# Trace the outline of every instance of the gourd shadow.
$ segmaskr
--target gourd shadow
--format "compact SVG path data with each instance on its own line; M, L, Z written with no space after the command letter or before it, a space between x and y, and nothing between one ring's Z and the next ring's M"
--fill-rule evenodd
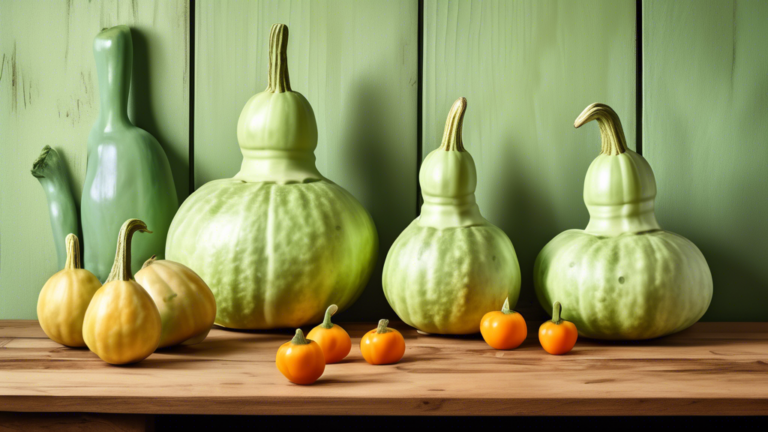
M154 110L151 77L158 75L160 68L152 63L147 38L143 30L131 26L131 32L133 44L133 64L131 85L128 105L129 115L134 125L146 131L156 138L168 158L172 172L177 195L180 203L189 191L189 163L184 156L175 149L187 147L187 143L176 143L179 145L170 145L174 140L164 127L157 124Z
M393 130L390 126L399 122L399 112L384 107L397 105L400 100L392 100L392 93L371 78L363 76L352 85L343 104L343 132L339 146L339 153L334 159L349 161L341 173L327 172L328 176L353 194L371 214L379 234L379 246L377 262L365 290L352 307L338 316L338 321L368 321L373 319L396 316L386 300L382 288L382 268L389 248L400 233L416 217L416 154L415 141L412 154L392 151L402 140L401 131Z

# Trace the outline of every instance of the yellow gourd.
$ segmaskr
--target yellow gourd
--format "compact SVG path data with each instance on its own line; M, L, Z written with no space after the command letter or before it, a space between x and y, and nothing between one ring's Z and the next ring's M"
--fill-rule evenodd
M46 283L40 293L37 306L37 315L41 326L46 335L55 342L71 347L86 347L83 337L83 325L85 313L95 293L102 285L96 276L81 267L79 241L76 235L70 233L66 238L66 262L63 269L52 276Z
M207 284L191 269L177 262L166 260L156 260L154 256L145 262L141 270L135 274L135 279L150 295L154 301L160 313L162 324L162 331L159 348L181 344L190 345L203 341L209 332L216 316L216 304L213 294Z
M152 298L137 282L131 279L131 239L134 231L149 232L145 223L137 219L130 219L123 224L119 234L115 260L110 274L103 287L96 292L86 312L83 328L83 335L86 345L104 361L111 364L126 364L138 362L149 356L158 346L161 335L161 319L159 311Z

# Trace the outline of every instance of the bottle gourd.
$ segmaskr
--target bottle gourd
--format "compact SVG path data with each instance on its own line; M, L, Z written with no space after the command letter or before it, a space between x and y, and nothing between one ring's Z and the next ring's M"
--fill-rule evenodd
M648 162L640 155L628 148L618 115L607 105L596 103L586 108L576 120L575 128L595 119L600 129L602 142L601 154L589 166L584 185L584 200L590 215L590 221L585 230L568 230L558 235L543 248L535 262L534 281L537 296L542 306L551 314L554 302L564 304L562 318L574 323L582 336L601 339L621 339L638 340L659 337L683 330L698 321L708 308L713 294L712 276L704 256L692 242L679 235L662 230L656 220L654 207L657 190L654 174Z
M519 296L521 278L518 260L512 243L503 231L483 218L475 199L477 176L474 160L464 148L462 138L463 119L467 104L465 97L454 102L448 117L441 146L426 157L420 170L419 178L424 202L420 216L407 227L396 240L388 253L383 270L383 289L389 304L405 323L427 333L448 334L467 334L480 332L480 321L486 313L495 310L508 298L510 305L514 306Z
M212 181L200 188L184 202L171 225L166 252L167 258L190 267L206 281L214 294L217 305L216 324L226 327L244 329L294 328L322 320L327 306L335 303L342 311L353 303L365 287L375 263L378 242L375 226L367 211L344 189L322 176L316 168L314 152L318 136L314 112L305 97L291 90L287 66L288 27L275 23L270 32L268 88L247 101L238 122L237 135L243 158L241 169L234 178Z
M126 26L116 26L102 31L95 38L93 48L98 77L100 106L98 118L89 135L86 177L81 198L81 213L85 254L85 267L103 281L110 272L117 233L124 221L130 218L140 218L153 228L154 235L136 239L133 245L132 268L139 269L145 260L156 254L162 258L164 252L167 230L178 207L177 197L169 162L162 148L155 138L147 132L133 125L128 117L128 100L131 78L133 49L130 29Z

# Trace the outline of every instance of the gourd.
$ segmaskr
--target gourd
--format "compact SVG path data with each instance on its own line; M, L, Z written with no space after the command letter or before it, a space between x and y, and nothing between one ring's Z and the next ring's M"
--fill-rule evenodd
M163 255L168 227L178 207L178 202L169 162L161 146L153 136L132 124L127 113L129 91L131 80L133 48L130 29L125 25L102 30L95 38L93 48L98 77L100 106L99 116L90 133L88 143L86 176L81 198L81 212L85 252L85 267L91 271L102 281L109 275L112 262L111 258L116 246L115 234L128 218L140 218L153 227L154 235L137 238L133 245L132 268L138 269L144 261L155 254Z
M706 311L712 298L713 286L710 270L702 253L692 242L679 235L662 230L656 220L654 207L657 190L653 171L645 159L628 148L618 115L607 105L596 103L586 108L574 122L577 128L594 119L600 127L602 143L601 153L589 166L584 185L584 200L591 218L585 230L568 230L558 235L543 248L535 261L534 280L537 297L544 308L551 313L554 301L567 305L561 317L574 323L582 336L601 339L649 339L674 333L693 325Z
M105 362L118 365L138 362L144 359L157 349L160 340L162 328L161 316L152 298L132 277L131 266L131 239L135 231L150 233L145 223L137 219L130 219L123 224L118 235L117 250L113 266L107 281L95 294L86 312L83 327L83 335L86 345Z
M313 328L307 336L307 338L316 342L322 348L325 358L326 364L338 363L348 355L351 349L351 340L349 335L344 328L331 322L331 318L339 308L335 305L330 305L326 311L323 323Z
M482 217L474 196L477 180L475 164L471 156L464 148L462 137L462 126L467 103L465 98L460 98L453 105L448 116L441 146L426 157L421 167L419 177L424 201L420 216L403 231L389 250L383 270L383 289L389 304L404 322L424 332L442 334L464 334L477 333L484 314L497 308L507 297L513 308L519 296L521 278L519 265L513 245L505 233Z
M301 329L296 329L296 333L292 340L280 346L276 356L276 365L278 369L287 379L293 383L303 385L308 385L317 381L323 375L326 365L323 350L316 342L305 338Z
M37 314L40 325L47 336L54 341L63 345L71 347L86 347L83 337L83 324L86 311L92 298L101 285L98 279L89 271L82 269L80 258L79 240L75 234L68 234L65 242L66 246L67 258L63 269L49 278L40 293L37 305Z
M394 364L400 361L404 355L406 347L404 338L400 332L395 329L387 327L389 322L387 319L381 319L378 323L377 328L369 331L361 337L360 347L362 356L369 364L378 365Z
M326 306L335 303L341 311L351 305L362 292L374 267L378 243L376 229L367 211L346 191L320 174L315 166L314 150L317 144L317 127L311 106L301 94L291 90L286 61L288 30L285 25L277 24L271 27L269 85L265 91L254 96L246 103L238 122L237 135L243 158L241 170L234 178L211 181L200 188L184 202L171 224L166 251L167 258L188 266L207 282L217 301L216 324L226 327L244 329L294 328L322 320Z
M57 151L46 145L34 162L31 174L38 179L45 192L49 209L49 214L58 261L58 267L63 269L68 261L68 248L65 241L69 234L79 235L79 222L76 204L70 188L66 167Z
M184 265L168 260L158 260L153 256L143 265L142 269L135 274L135 281L149 293L156 305L160 314L162 323L162 332L158 348L162 348L179 344L190 345L202 342L208 334L214 321L216 313L216 304L212 292L203 280L193 271Z

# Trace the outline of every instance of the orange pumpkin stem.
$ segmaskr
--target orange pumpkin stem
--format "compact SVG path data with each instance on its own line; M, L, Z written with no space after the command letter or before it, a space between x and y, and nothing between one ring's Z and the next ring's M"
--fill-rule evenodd
M294 337L292 338L291 343L294 345L306 345L310 343L311 342L307 339L306 339L301 329L296 329L296 332Z
M562 309L562 307L560 303L559 302L555 302L553 306L553 311L552 322L558 325L562 323L561 313Z
M376 332L378 334L382 334L390 332L391 330L387 327L389 322L387 319L381 319L378 324Z
M333 323L331 322L331 318L338 310L338 306L334 304L331 304L327 309L325 313L324 319L320 327L327 329L329 329L333 328Z
M67 258L65 264L64 269L70 270L82 268L80 257L80 250L78 237L74 234L71 233L66 236L65 242L66 246Z
M510 309L509 300L508 296L505 300L505 301L501 310L502 313L506 315L510 314L515 313L515 311Z

